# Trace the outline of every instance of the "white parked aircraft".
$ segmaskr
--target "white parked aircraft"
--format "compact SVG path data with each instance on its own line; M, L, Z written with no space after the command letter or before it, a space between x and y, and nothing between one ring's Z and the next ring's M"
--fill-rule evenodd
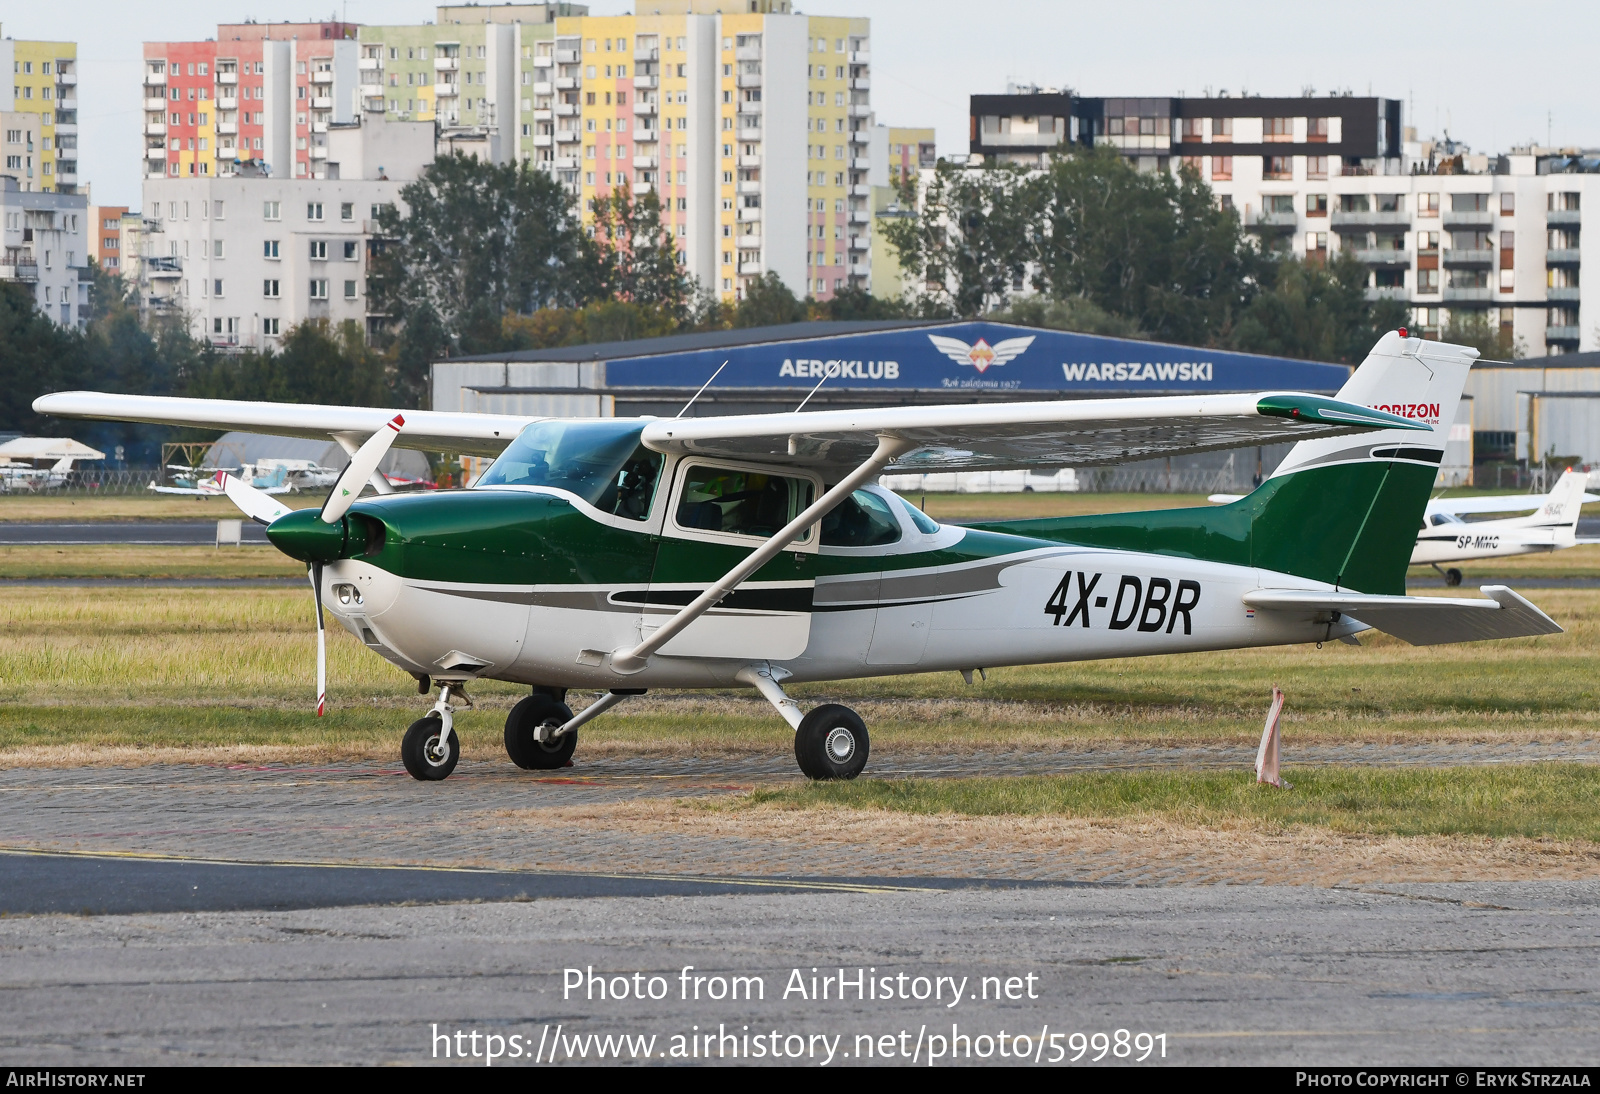
M1539 509L1528 516L1470 522L1462 520L1459 513L1515 511L1523 507L1518 498L1512 506L1490 497L1437 500L1425 516L1411 559L1411 565L1431 565L1445 576L1447 585L1458 586L1463 578L1458 568L1441 569L1441 564L1555 551L1576 546L1576 528L1584 502L1600 499L1585 493L1588 476L1584 471L1567 470L1547 495L1533 499Z

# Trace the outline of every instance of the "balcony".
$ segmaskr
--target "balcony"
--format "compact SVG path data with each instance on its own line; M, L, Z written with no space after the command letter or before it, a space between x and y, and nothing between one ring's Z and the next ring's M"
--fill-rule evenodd
M1570 210L1547 210L1546 217L1547 225L1554 227L1578 227L1581 222L1581 215L1580 210L1572 209Z
M1547 343L1569 343L1576 344L1581 340L1580 328L1576 326L1551 326L1546 328L1545 337Z
M61 86L76 86L78 81L77 73L68 72L57 72L57 84Z
M752 169L761 167L762 157L758 154L746 154L739 157L738 166L742 168Z
M167 83L167 76L163 73L147 73L144 78L143 84L147 87L155 87L160 86L164 87Z
M870 237L861 235L852 235L848 241L848 248L852 251L865 251L870 249Z
M736 86L740 88L757 88L762 87L764 78L762 74L751 74L741 73L736 78Z
M313 85L331 85L334 80L334 73L330 70L321 70L312 73L310 78Z
M76 185L78 181L78 176L76 171L64 170L59 169L55 177L59 185Z
M535 122L542 122L547 123L552 121L554 116L554 110L549 107L535 108L532 112L532 117Z
M324 134L328 133L330 125L325 121L312 122L311 129L312 133L317 134Z
M219 71L215 73L215 82L219 85L232 86L237 85L238 80L238 76L237 72L229 72ZM317 79L314 75L312 79ZM331 73L329 75L331 79Z
M1394 227L1409 228L1411 223L1409 215L1403 212L1347 212L1333 211L1330 216L1330 226L1336 231L1346 228L1363 229L1381 227Z
M760 208L740 207L737 211L737 219L742 222L759 222L762 218L762 211Z
M849 89L857 91L869 91L871 86L870 78L864 77L857 77L849 80L848 85Z
M570 76L562 76L555 79L555 89L561 91L568 91L581 89L582 81L580 77Z
M360 96L368 98L382 98L386 92L384 85L378 84L360 84Z
M1382 287L1372 288L1365 289L1365 298L1370 302L1385 300L1392 300L1404 303L1409 300L1408 290L1403 287Z
M231 96L226 97L220 97L215 101L217 110L236 110L238 107L238 98Z
M848 196L866 198L871 196L871 186L863 184L857 184L847 187L846 191Z
M848 116L854 118L867 118L872 116L872 109L869 104L859 103L851 103L848 109Z
M328 150L325 145L314 145L310 150L309 154L311 159L315 160L327 158Z
M9 256L0 261L0 281L27 282L38 282L38 267L36 263L31 261L14 261Z
M758 180L740 180L737 184L737 193L742 194L760 194L762 191L762 183Z
M542 134L536 134L531 137L531 142L533 146L543 148L548 148L553 146L553 134L544 133Z
M322 97L315 97L311 100L312 110L332 110L334 105L332 97L324 96Z
M1410 266L1412 256L1409 250L1390 248L1345 248L1345 253L1350 254L1356 261L1369 266L1387 268L1405 268Z
M1484 228L1492 228L1495 214L1491 211L1443 211L1442 216L1442 223L1447 228L1463 228L1467 227Z
M740 100L737 105L738 113L745 114L757 115L763 113L763 103L759 100Z
M849 143L865 146L869 143L870 135L868 131L864 129L852 131L848 136Z
M1269 232L1291 232L1296 229L1298 222L1297 214L1290 212L1261 212L1256 215L1254 223L1246 226L1252 229Z
M535 69L545 69L552 68L555 60L549 55L534 58L532 64Z
M74 122L58 122L54 128L57 136L74 136L78 134L78 125Z
M848 218L850 223L855 224L869 224L872 219L872 213L863 209L857 209L851 211Z
M143 270L150 279L174 279L182 276L182 260L176 257L159 256L143 259Z
M384 66L382 58L373 57L363 57L358 60L358 70L362 72L381 72Z
M853 65L863 65L870 64L870 50L857 50L850 53L848 59L849 63Z
M236 135L238 131L238 124L235 122L219 122L216 125L216 133L219 135Z
M1442 253L1441 264L1447 268L1493 268L1494 251L1490 249L1447 248Z
M433 63L433 67L436 72L451 72L459 70L459 58L455 57L435 57Z
M434 93L436 98L455 98L459 96L459 89L458 85L451 83L442 83L434 85Z
M540 81L533 84L533 91L536 96L548 96L554 94L554 85L548 81Z
M634 114L641 116L657 116L659 108L658 104L654 99L636 99L634 106Z
M579 50L575 49L557 49L555 52L555 63L564 65L567 64L577 64L581 62L581 58Z
M575 130L559 130L554 135L556 142L564 144L569 143L575 143L581 141L581 133Z
M634 63L647 63L659 61L660 53L659 48L651 48L649 49L635 49L633 56Z
M763 55L761 46L746 46L737 48L735 52L735 60L740 62L749 61L760 61Z
M848 164L849 169L857 171L868 171L871 167L870 159L865 157L857 157L850 160Z
M554 115L558 117L574 117L579 116L581 112L581 108L578 104L572 103L557 103L553 108Z
M738 267L738 273L742 276L762 276L765 272L764 264L761 260L741 262Z
M848 266L848 275L851 277L857 277L864 278L870 276L870 267L867 263L853 262Z
M75 97L59 98L56 103L56 109L62 111L75 111L78 106Z
M653 169L657 167L657 158L653 155L644 155L636 154L632 159L632 164L635 169Z
M1547 287L1547 301L1551 303L1576 303L1580 301L1580 289L1576 286L1565 286L1561 287Z
M550 161L552 165L553 169L573 171L578 169L579 161L576 157L562 157L558 156Z
M147 148L145 156L146 160L156 161L165 164L167 155L164 145Z
M1493 301L1493 290L1487 287L1479 288L1463 288L1446 286L1443 290L1443 300L1447 303L1464 303L1477 302L1488 303Z
M143 128L144 135L148 137L163 137L167 132L167 126L164 122L158 123L147 122Z
M634 88L644 90L655 89L659 87L659 78L655 75L635 75L632 81Z
M1574 266L1580 264L1580 252L1578 248L1548 249L1546 256L1546 266Z
M143 100L143 109L147 111L156 112L164 112L167 107L167 99L160 97L150 97Z

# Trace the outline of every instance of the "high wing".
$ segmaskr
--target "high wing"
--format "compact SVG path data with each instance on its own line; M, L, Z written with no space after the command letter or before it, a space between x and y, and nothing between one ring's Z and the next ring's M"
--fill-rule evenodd
M1417 646L1562 633L1563 629L1533 604L1506 586L1481 586L1485 600L1377 595L1338 591L1261 589L1244 594L1244 605L1257 610L1311 615L1339 613Z
M125 395L78 391L51 394L37 398L32 406L37 414L54 417L137 422L184 427L248 430L276 435L321 439L346 437L358 444L382 428L395 414L394 409ZM393 443L395 447L496 457L534 417L422 411L405 411L406 428Z
M643 432L644 444L659 451L801 465L825 471L854 468L872 455L880 437L893 436L914 444L888 470L915 473L937 470L1087 467L1171 455L1302 440L1383 429L1429 430L1425 424L1353 404L1301 393L1254 394L924 406L649 421Z
M1526 512L1541 508L1548 501L1548 495L1491 495L1456 498L1441 498L1430 500L1425 511L1429 515L1438 512L1461 515ZM1581 504L1587 505L1600 501L1600 495L1583 493Z

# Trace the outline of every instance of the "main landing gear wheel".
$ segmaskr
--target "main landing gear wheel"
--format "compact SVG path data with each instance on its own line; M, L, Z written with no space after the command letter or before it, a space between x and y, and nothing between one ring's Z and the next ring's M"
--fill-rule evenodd
M419 781L437 781L445 779L454 771L460 757L459 741L453 728L441 742L442 721L438 715L431 714L411 724L403 739L401 753L403 762L409 774Z
M795 734L795 755L802 772L813 780L847 780L857 778L868 761L870 746L868 732L862 719L850 708L837 704L824 704L810 711L802 720Z
M1461 570L1457 568L1451 568L1446 570L1445 575L1446 585L1450 587L1456 587L1461 585L1463 579L1463 575Z
M548 770L562 768L569 764L577 743L577 732L573 731L552 740L541 741L535 738L535 729L542 726L554 728L566 724L573 716L571 708L548 694L536 693L521 700L511 711L506 722L504 740L508 757L520 768L532 770Z

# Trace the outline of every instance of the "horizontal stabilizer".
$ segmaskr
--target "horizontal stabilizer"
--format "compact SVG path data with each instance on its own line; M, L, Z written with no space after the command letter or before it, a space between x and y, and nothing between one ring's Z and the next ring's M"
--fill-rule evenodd
M1472 599L1376 595L1336 591L1260 589L1244 594L1243 604L1256 610L1308 614L1336 612L1418 646L1563 633L1563 629L1533 604L1506 586L1482 586L1483 600Z

